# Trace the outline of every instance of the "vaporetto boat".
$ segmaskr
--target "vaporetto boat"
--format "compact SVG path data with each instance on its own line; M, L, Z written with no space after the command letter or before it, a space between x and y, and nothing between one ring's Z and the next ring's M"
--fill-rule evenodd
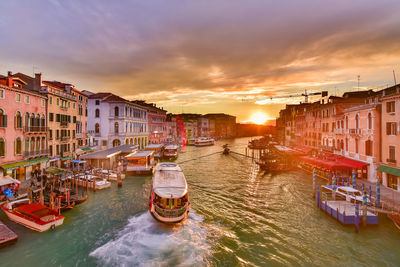
M188 186L182 170L178 164L172 163L164 163L157 164L154 175L150 197L150 212L155 219L164 223L177 223L183 221L188 217L190 209L190 203L188 193Z

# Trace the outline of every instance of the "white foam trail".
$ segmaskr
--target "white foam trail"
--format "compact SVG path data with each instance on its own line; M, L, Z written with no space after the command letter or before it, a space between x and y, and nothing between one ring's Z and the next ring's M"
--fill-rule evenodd
M191 210L190 215L183 223L172 226L166 226L155 221L149 213L149 212L130 218L127 226L121 232L118 238L107 243L90 253L90 256L95 257L100 265L123 266L191 266L195 265L202 266L207 265L206 259L210 250L207 240L207 228L202 225L203 217Z

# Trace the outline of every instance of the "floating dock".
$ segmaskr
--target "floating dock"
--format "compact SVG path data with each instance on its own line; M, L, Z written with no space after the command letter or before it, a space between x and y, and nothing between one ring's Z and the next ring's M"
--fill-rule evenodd
M14 243L18 240L18 235L16 234L11 230L4 224L0 221L0 247L2 247L13 244Z
M365 215L362 215L363 211L361 210L359 215L356 214L356 205L352 203L346 201L332 200L326 201L321 201L319 208L323 210L328 214L340 222L345 225L353 225L358 224L363 216L365 219ZM367 210L366 219L366 224L373 225L378 224L378 216L371 212Z

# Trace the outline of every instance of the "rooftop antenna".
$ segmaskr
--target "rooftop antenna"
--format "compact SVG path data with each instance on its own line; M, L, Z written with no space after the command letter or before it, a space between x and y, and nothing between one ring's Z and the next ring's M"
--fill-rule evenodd
M393 72L394 84L395 86L397 84L396 79L395 71L393 68Z
M358 80L358 92L360 89L360 75L357 76Z

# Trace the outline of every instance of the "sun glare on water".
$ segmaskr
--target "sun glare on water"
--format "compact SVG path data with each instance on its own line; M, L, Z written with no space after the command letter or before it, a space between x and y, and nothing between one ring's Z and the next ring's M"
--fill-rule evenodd
M260 112L253 113L250 118L250 121L256 124L257 124L261 125L266 123L269 118L267 114L263 112L259 111Z

